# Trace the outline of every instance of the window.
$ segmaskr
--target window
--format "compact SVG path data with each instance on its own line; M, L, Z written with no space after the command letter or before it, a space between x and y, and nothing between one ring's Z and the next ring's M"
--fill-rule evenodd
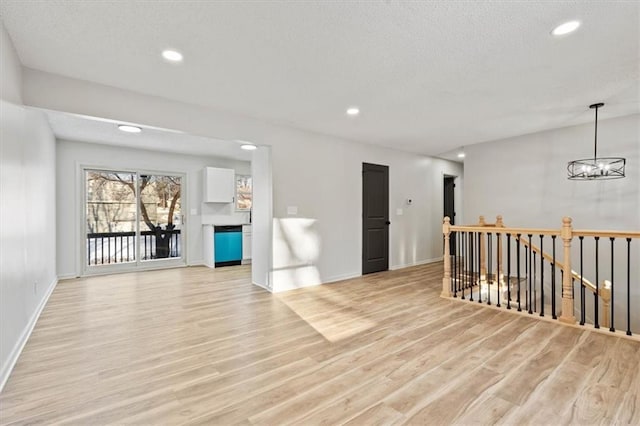
M236 175L236 210L250 210L252 206L252 177L247 175Z
M182 176L167 174L145 174L127 171L84 169L85 181L85 209L86 249L86 260L85 267L93 268L111 264L127 264L132 267L137 267L143 262L152 261L156 262L171 259L182 259L183 235L181 231L181 202Z

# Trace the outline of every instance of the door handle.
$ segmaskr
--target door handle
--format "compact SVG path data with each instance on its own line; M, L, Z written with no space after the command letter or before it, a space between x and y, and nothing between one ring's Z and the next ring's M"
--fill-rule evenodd
M391 223L391 222L387 220L385 223L385 225L390 225Z

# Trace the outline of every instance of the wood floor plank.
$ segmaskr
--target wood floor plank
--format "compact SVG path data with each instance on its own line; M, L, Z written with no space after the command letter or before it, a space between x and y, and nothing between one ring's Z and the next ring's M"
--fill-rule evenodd
M615 417L612 419L612 423L617 424L637 425L640 424L640 386L637 385L640 381L640 371L636 365L635 371L629 373L632 378L633 386L626 392L624 394L621 401L619 399L615 401L619 404Z
M379 403L372 407L343 423L344 425L353 426L359 426L363 425L372 426L378 426L404 423L404 416L390 407L383 403Z
M459 410L455 418L451 423L457 425L490 425L499 424L505 415L518 409L517 405L491 394L490 389L481 394L463 410Z
M461 331L453 329L446 339L433 338L424 340L430 344L423 349L421 353L412 354L404 367L392 373L389 377L407 384L400 389L390 394L385 400L388 405L406 416L410 416L459 381L472 374L475 369L481 365L496 352L491 346L484 344L493 339L499 339L504 335L506 339L523 326L517 322L511 322L510 318L496 312L486 310L487 316L481 319L494 326L491 333L479 334L470 330ZM423 392L426 388L430 392ZM494 372L494 376L500 376ZM406 352L401 355L406 356Z
M638 407L639 400L632 402L633 395L640 393L630 387L637 383L635 377L640 357L640 349L627 340L601 336L603 344L607 346L607 351L601 356L595 355L599 360L593 368L590 376L570 409L564 413L569 422L577 424L640 424L640 420L634 407ZM628 417L616 420L617 414L620 410ZM618 405L613 402L621 399L622 404Z
M550 417L564 424L640 424L640 343L487 308L482 304L440 299L442 264L432 264L363 276L351 280L274 295L251 284L249 266L210 269L198 267L91 277L59 282L0 397L0 424L7 424L264 424L327 425L549 423Z
M532 357L523 359L523 362L505 377L505 381L495 393L495 395L516 405L522 406L539 384L547 378L551 373L563 360L569 352L578 342L583 332L569 329L565 327L560 329L548 342L544 347L536 349ZM526 386L521 385L526 382Z
M378 376L399 367L404 362L390 355L376 359L375 363L369 363L365 366L348 372L333 379L328 380L308 391L297 395L293 398L288 399L284 403L273 406L257 415L249 417L250 423L260 425L286 424L292 425L305 423L300 419L324 406L333 406L344 399L344 395L354 391L366 392L365 387L374 386Z
M256 394L251 394L244 398L239 399L235 403L212 415L206 413L209 409L209 403L201 400L194 410L201 415L195 416L194 423L225 424L235 423L250 417L252 412L261 412L269 410L273 406L294 398L299 394L322 385L327 381L354 371L358 374L362 374L362 367L369 363L378 362L380 357L385 355L384 350L399 344L403 339L396 337L389 339L381 339L365 347L337 357L320 365L317 369L305 371L304 374L290 378L285 378L276 382L274 386Z
M457 417L459 412L464 411L477 397L477 396L499 381L503 377L494 371L482 367L471 372L473 379L470 386L458 386L452 387L408 418L408 423L413 424L450 424ZM456 407L452 410L452 402Z
M297 424L328 425L335 425L347 419L360 415L370 407L375 405L391 391L395 388L392 380L386 377L382 376L370 382L363 383L357 382L360 386L356 385L348 392L333 400L326 404L319 405L315 411L311 410L305 415L296 420ZM397 383L395 387L400 386Z
M594 369L602 359L611 338L594 333L587 333L555 367L549 376L532 392L531 397L524 401L520 409L508 417L506 421L539 423L552 416L559 424L567 424L572 423L571 416L576 401L584 391L585 385ZM535 402L542 398L546 401L544 405ZM605 415L606 410L600 411L601 419Z

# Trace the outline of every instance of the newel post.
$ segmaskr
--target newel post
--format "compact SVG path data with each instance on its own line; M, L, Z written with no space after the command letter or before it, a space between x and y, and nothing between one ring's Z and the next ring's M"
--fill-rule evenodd
M603 327L608 328L610 327L610 313L611 291L611 282L607 280L604 280L599 290L601 297L603 301L602 318L602 323Z
M444 264L444 275L442 285L442 290L441 297L446 297L448 298L452 296L451 291L451 267L450 244L450 235L451 231L450 218L445 216L443 221L443 225L442 229L444 238L444 252L443 256Z
M564 217L561 233L561 237L563 241L563 272L562 295L562 312L559 320L566 323L574 324L576 320L574 313L573 290L573 282L571 262L572 221L572 219L568 217Z

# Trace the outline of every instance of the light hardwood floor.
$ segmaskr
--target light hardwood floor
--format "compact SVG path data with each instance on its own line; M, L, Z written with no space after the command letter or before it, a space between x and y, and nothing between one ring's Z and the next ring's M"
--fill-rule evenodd
M640 343L440 298L442 269L440 263L377 274L338 283L273 295L250 284L248 266L213 269L199 267L88 278L61 282L52 295L0 399L0 423L123 424L235 424L296 425L335 424L364 425L387 424L640 424Z

